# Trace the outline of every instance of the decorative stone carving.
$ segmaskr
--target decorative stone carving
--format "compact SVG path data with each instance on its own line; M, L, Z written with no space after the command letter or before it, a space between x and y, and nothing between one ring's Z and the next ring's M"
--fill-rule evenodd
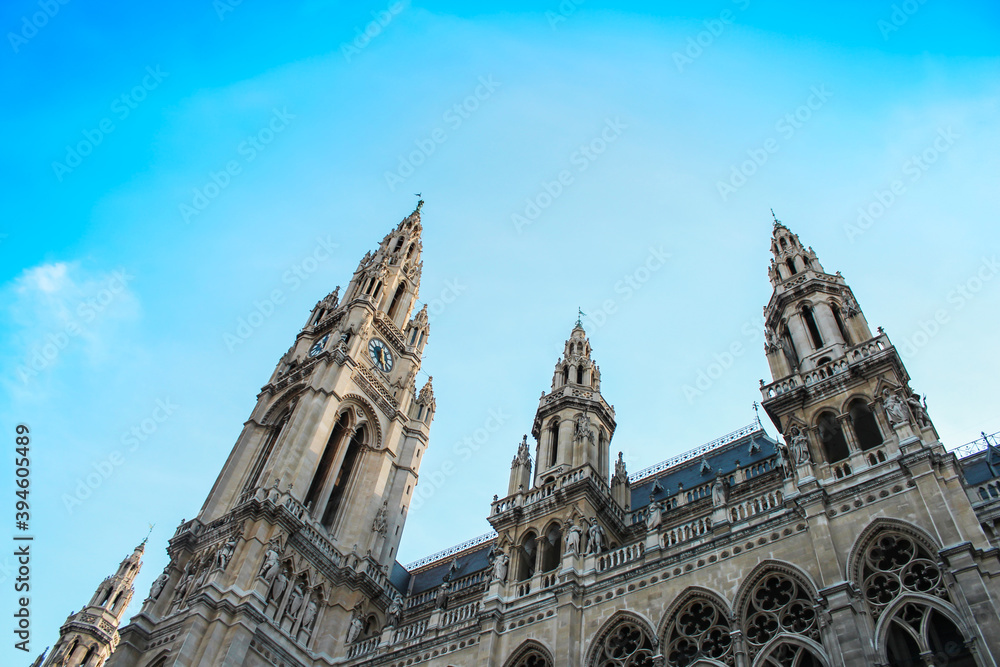
M917 426L923 428L930 425L930 421L927 413L926 396L922 405L918 394L914 393L908 397L906 402L910 412Z
M288 578L284 572L279 572L275 579L268 596L268 601L272 600L276 601L280 600L281 596L284 592L288 583Z
M399 593L395 593L391 603L387 611L387 616L386 627L394 627L398 625L402 614L402 597Z
M722 474L720 470L716 477L715 481L712 488L712 501L714 507L724 507L728 501L728 484L725 478Z
M311 628L316 619L318 612L318 605L314 597L311 596L305 610L302 623L301 628L307 630Z
M646 519L646 527L648 531L654 531L658 529L662 522L662 507L660 503L656 501L650 503Z
M779 441L776 445L777 462L780 467L784 477L790 477L794 469L791 463L790 453L786 444Z
M304 585L300 582L290 593L288 608L286 613L291 619L295 620L298 618L302 605L304 593Z
M591 444L595 444L595 437L594 430L591 424L590 417L586 414L581 414L577 416L575 424L575 432L574 436L576 440L588 440Z
M530 452L527 441L527 435L525 434L520 444L519 445L517 454L512 462L512 468L521 465L530 465L531 460L530 456Z
M235 537L228 540L218 551L216 554L216 565L218 569L225 570L235 551L237 541Z
M497 556L493 562L493 568L491 576L491 581L497 581L501 583L505 583L508 571L509 560L509 556L505 553L501 551Z
M894 426L908 422L909 418L906 407L901 399L887 388L885 388L882 393L883 405L890 423Z
M280 558L279 545L277 537L269 543L260 572L258 576L262 578L268 583L272 582L280 569L279 558Z
M158 599L170 578L168 571L169 565L157 578L152 584L148 598L154 601Z
M364 625L360 615L356 613L352 619L348 632L347 639L348 644L354 643L359 637L363 629Z
M435 600L435 608L443 610L447 609L447 605L450 591L450 582L446 581L438 588Z
M387 527L388 501L386 500L379 509L373 521L372 530L375 534L384 535L387 531Z
M601 554L605 549L605 535L603 529L599 524L595 516L591 521L588 531L588 554Z
M793 462L796 466L810 462L808 439L798 426L792 426L789 436L789 450Z
M581 527L573 522L571 517L566 530L565 545L566 553L575 555L580 552L582 536L582 531Z

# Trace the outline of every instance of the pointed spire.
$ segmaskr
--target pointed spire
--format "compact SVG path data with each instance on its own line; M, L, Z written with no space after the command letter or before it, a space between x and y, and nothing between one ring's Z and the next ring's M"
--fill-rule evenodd
M434 396L432 384L433 377L429 375L425 384L420 391L417 400L420 403L428 404L434 402Z

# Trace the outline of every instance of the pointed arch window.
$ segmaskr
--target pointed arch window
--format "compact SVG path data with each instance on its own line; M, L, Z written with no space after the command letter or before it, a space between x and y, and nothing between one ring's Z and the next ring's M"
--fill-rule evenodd
M794 258L787 258L786 265L790 272L790 275L795 275L797 272L794 262Z
M415 244L411 243L408 248L406 255L407 259L411 258L414 252L415 248Z
M801 311L815 349L820 349L823 345L823 341L813 313L812 307L804 306Z
M535 571L535 560L538 546L536 537L533 532L529 532L524 538L518 551L518 558L517 581L520 582L525 581L531 578Z
M834 463L846 459L849 454L849 449L840 424L833 412L824 412L819 417L817 421L818 433L827 463Z
M781 336L782 347L786 357L790 364L793 368L797 367L799 363L799 356L787 325L782 325Z
M832 305L831 308L833 312L835 322L846 345L852 345L851 339L843 321L840 308L836 305Z
M398 287L391 301L387 314L390 320L395 320L399 307L406 292L407 286L405 282L401 282Z
M404 241L404 240L403 236L400 236L397 240L397 241L393 250L393 253L399 252L402 248Z
M244 491L249 491L255 489L260 480L260 477L270 457L276 442L283 432L290 418L290 410L286 410L276 422L267 432L264 438L264 443L260 450L244 486Z
M559 421L556 417L550 424L550 456L549 465L552 466L556 465L558 459L559 437Z
M596 667L653 667L654 663L653 658L656 652L652 639L646 631L636 623L629 620L623 620L602 640L597 652L596 659L592 664Z
M678 610L669 625L666 654L667 664L679 667L688 667L696 663L700 658L705 657L730 665L734 664L732 648L731 630L728 615L718 606L708 599L697 597L688 602Z
M344 458L336 475L329 499L321 521L328 528L332 528L344 498L346 490L354 472L365 438L365 427L361 426L356 430L347 447Z
M344 412L333 428L304 501L307 506L314 507L317 503L322 492L342 441L343 441L349 425L350 418L348 413Z
M855 437L862 450L868 450L877 447L884 442L875 417L868 405L861 399L856 399L850 403L849 412Z
M577 375L576 382L581 385L584 384L584 369L582 365L577 367Z
M562 531L560 525L554 523L549 528L541 542L541 572L549 572L558 568L561 562L562 552Z

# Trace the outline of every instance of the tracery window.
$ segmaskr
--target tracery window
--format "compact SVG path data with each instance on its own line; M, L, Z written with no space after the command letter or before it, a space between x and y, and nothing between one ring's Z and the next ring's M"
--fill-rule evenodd
M816 641L820 641L817 615L812 597L804 587L791 577L778 571L763 577L755 586L750 596L744 613L745 623L745 632L751 657L755 654L766 644L779 634L786 633L807 637ZM799 663L777 661L774 665L798 667Z
M514 667L553 667L547 658L540 652L536 650L531 650L511 666Z
M600 647L595 664L596 667L653 667L653 657L655 653L651 637L638 625L629 621L623 621L604 639Z
M862 575L862 592L872 611L873 618L877 619L888 605L901 594L916 593L931 595L947 600L948 596L943 581L941 570L927 549L905 534L887 530L869 545L866 551Z
M783 643L770 652L763 662L764 667L821 667L821 662L806 648L798 645L787 643Z
M914 664L921 664L923 655L933 654L935 663L952 667L976 667L977 664L958 628L946 616L924 604L906 603L894 614L887 637L887 654L889 667L907 667Z
M676 615L669 628L666 655L668 665L679 667L687 667L703 657L714 659L728 665L734 665L730 624L725 613L710 601L703 598L695 598L685 604Z

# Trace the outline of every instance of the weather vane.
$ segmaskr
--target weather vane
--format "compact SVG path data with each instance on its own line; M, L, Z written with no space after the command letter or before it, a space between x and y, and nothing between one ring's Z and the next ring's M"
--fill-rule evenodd
M770 210L772 214L772 217L774 221L775 226L776 225L780 224L780 222L776 217L776 215L772 207Z
M582 310L582 309L578 307L578 318L576 322L576 326L582 327L582 318L586 315Z
M760 425L759 413L758 409L759 407L758 402L754 401L753 404L753 408L755 415L755 419L758 425Z

